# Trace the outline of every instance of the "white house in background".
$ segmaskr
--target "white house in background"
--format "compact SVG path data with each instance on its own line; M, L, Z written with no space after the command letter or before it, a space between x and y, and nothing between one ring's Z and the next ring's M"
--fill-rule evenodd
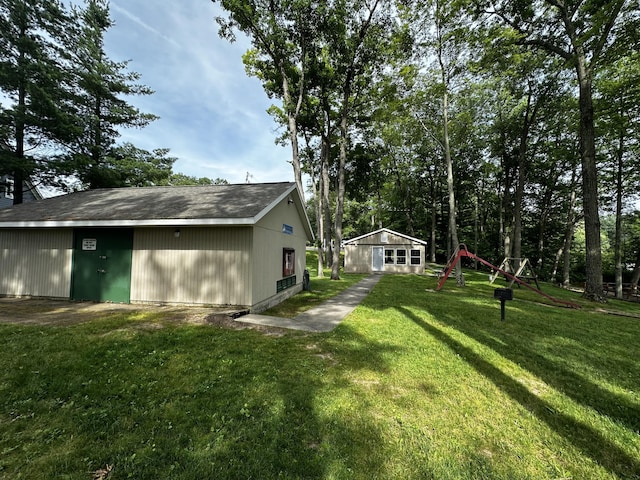
M102 189L78 192L0 210L0 296L35 296L129 303L176 303L242 307L258 312L276 304L302 289L306 242L313 240L312 229L295 183L256 184Z
M344 271L348 273L412 273L423 274L425 269L425 253L427 242L386 228L377 230L343 242L345 252Z
M0 175L0 208L5 208L13 205L15 187L13 177L10 175ZM23 183L23 202L27 203L33 201L42 199L43 197L35 185L29 180L28 180Z

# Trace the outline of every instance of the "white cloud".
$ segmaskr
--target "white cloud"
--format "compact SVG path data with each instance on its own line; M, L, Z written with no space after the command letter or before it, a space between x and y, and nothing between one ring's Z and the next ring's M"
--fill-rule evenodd
M291 155L290 149L274 145L276 124L265 111L272 102L265 94L259 81L246 75L241 57L251 44L241 36L232 44L218 37L215 16L220 14L218 5L200 0L166 0L162 2L150 2L143 0L128 0L124 9L121 2L111 4L113 17L116 23L107 35L107 52L113 60L131 59L130 68L142 74L141 82L155 90L155 95L129 99L143 111L160 115L160 119L144 129L123 131L122 139L146 149L165 147L171 149L171 155L179 157L173 169L189 175L225 178L234 183L244 182L249 171L254 182L293 180L292 168L288 162Z
M112 1L110 5L111 12L115 11L125 16L140 26L152 33L156 35L164 40L177 46L179 45L171 38L165 35L160 31L154 28L126 9L121 7L116 3Z

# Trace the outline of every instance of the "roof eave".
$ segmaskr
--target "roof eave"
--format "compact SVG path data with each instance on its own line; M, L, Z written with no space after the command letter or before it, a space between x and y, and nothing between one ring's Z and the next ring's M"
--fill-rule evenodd
M309 218L302 202L302 199L295 183L294 183L271 203L254 217L255 224L287 197L288 198L294 191L298 201L293 200L299 213L304 220L304 226L306 235L309 240L314 241L315 237Z
M343 242L346 245L354 243L362 239L379 233L383 231L406 239L423 245L427 245L426 241L397 232L387 228L380 228L378 230L361 235L352 239L347 240Z
M248 226L256 224L256 218L213 218L211 219L159 219L137 220L73 220L51 221L32 221L0 222L0 228L66 228L89 227L157 227L169 226L171 227L224 226Z

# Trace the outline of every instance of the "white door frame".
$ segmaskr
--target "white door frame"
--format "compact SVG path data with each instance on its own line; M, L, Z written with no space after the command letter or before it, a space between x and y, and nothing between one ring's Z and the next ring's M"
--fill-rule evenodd
M379 272L384 271L384 247L380 246L372 246L372 272ZM378 260L378 262L375 261Z

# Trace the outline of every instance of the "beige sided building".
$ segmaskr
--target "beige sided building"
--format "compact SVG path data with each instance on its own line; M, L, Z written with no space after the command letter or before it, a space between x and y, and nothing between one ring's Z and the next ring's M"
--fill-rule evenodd
M311 227L295 183L227 185L102 189L80 192L0 210L0 296L31 296L128 303L175 303L243 307L259 312L302 290L306 243L314 238Z
M344 242L345 259L344 271L348 273L410 273L423 274L425 269L425 253L427 242L389 229L383 228L376 231L348 240Z

